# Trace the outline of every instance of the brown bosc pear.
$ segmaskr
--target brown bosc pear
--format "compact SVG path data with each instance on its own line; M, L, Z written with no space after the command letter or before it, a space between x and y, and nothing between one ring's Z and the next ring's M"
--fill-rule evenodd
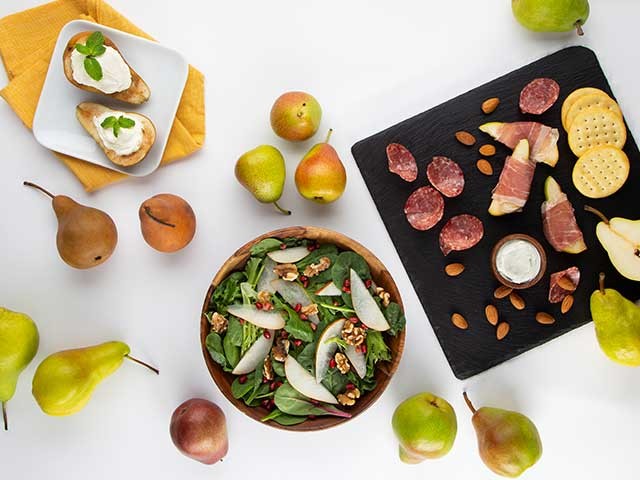
M23 185L35 188L52 198L52 206L58 220L58 229L56 239L57 248L60 256L69 266L79 269L86 269L94 267L104 262L111 256L117 245L117 230L115 224L109 215L100 210L80 204L67 196L61 195L54 195L38 185L25 181Z

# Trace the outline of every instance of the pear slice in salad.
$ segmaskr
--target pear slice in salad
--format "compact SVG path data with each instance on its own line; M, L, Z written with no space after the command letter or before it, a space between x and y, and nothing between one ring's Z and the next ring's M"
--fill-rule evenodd
M350 287L353 306L357 316L368 328L379 331L386 331L391 328L380 308L360 277L352 268L350 274Z
M364 379L366 375L367 371L366 354L360 351L356 350L354 346L350 345L346 348L345 353L352 367L360 378Z
M337 343L329 341L332 339L340 336L342 330L346 319L340 319L333 322L327 326L320 336L316 345L315 368L316 383L321 383L329 367L329 364L337 349Z
M263 270L260 276L256 286L256 291L258 292L265 291L272 294L275 293L275 289L272 284L273 281L278 279L277 275L274 271L275 266L277 265L275 261L268 257L264 259Z
M321 296L341 296L342 292L332 281L326 284L316 291L314 295Z
M284 364L285 373L287 380L292 387L301 394L311 399L332 404L338 404L337 400L332 393L321 384L317 383L315 377L310 373L293 357L289 355Z
M274 331L269 329L269 339L262 335L259 337L240 360L231 373L235 375L243 375L254 371L262 361L264 361L271 349L274 337Z
M280 250L275 250L267 253L267 256L276 262L281 264L292 263L296 263L308 256L310 252L306 247L302 246L300 247L293 247Z
M284 328L285 324L285 320L278 311L270 310L272 311L258 310L254 305L232 305L227 308L228 313L253 324L261 328L272 330L276 330Z
M271 283L276 292L280 294L285 301L291 306L295 308L298 304L302 307L307 307L313 303L306 290L297 282L289 282L281 279L277 279L271 282ZM319 323L318 314L308 315L309 320L315 324Z

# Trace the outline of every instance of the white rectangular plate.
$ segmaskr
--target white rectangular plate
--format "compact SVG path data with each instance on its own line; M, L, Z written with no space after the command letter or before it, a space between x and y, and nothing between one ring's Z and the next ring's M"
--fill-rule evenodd
M157 169L160 163L188 76L188 64L180 53L154 42L110 28L83 20L75 20L63 27L57 41L34 119L33 132L36 140L46 148L133 176L141 177L148 175ZM76 87L67 80L63 70L63 52L70 38L83 31L100 31L117 45L125 59L149 86L151 93L150 99L144 105L131 105L106 96L85 91ZM76 105L86 101L100 103L117 110L136 112L150 117L156 128L156 142L143 161L131 167L121 167L112 163L93 139L80 124L76 117Z

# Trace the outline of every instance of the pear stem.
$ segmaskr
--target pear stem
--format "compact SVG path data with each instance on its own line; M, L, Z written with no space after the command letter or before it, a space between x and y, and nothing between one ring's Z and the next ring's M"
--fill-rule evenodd
M575 24L576 29L577 33L579 36L583 36L584 35L584 31L582 27L582 21L578 20Z
M603 272L599 274L599 289L602 295L604 295L606 294L605 285L605 272L604 274Z
M156 368L138 359L127 354L125 357L134 362L146 367L154 372L158 375L159 375L159 370Z
M475 414L477 411L473 405L466 392L467 391L463 392L463 397L465 401L465 402L473 414Z
M292 212L283 208L279 206L277 202L273 202L273 204L277 210L281 213L285 215L291 215Z
M3 401L2 404L2 413L4 425L4 430L7 431L8 431L8 423L6 405L6 401Z
M596 209L588 205L585 205L584 208L585 211L592 213L599 217L604 223L608 225L609 224L609 220L603 213Z
M325 143L329 143L331 137L333 132L333 128L329 129L328 133L325 140Z
M173 228L177 227L175 225L158 218L151 212L151 208L147 206L144 206L144 210L147 215L156 222L169 227Z
M28 181L24 181L22 185L27 186L35 188L39 190L49 196L49 197L54 198L54 195L42 187L38 185Z

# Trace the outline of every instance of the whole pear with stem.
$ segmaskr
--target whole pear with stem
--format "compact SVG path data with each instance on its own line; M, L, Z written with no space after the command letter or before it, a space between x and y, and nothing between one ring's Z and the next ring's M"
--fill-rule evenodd
M80 204L68 196L60 195L54 195L37 184L26 181L23 184L41 191L52 199L52 206L58 220L58 229L56 237L56 244L60 257L70 266L79 269L88 269L104 263L112 254L116 247L118 238L116 226L111 217L103 211Z

